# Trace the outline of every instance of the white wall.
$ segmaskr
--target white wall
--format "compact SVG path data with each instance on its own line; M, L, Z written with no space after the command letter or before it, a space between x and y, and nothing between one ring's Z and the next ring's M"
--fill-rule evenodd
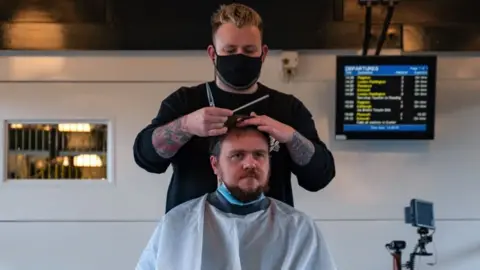
M86 208L80 195L72 198L69 203L59 206L41 196L35 196L37 187L3 191L0 185L0 195L11 200L22 198L14 203L0 206L0 217L0 270L61 269L75 270L132 269L164 208L164 200L170 174L159 176L146 173L134 165L131 147L136 133L155 116L163 97L181 85L192 85L212 78L212 68L204 53L151 53L128 55L124 53L76 56L22 57L0 57L0 119L46 116L92 117L97 113L114 118L116 122L114 175L123 181L125 191L112 202L110 197L104 199L104 205L89 204ZM399 239L408 240L408 254L417 240L416 230L403 223L403 208L413 196L435 202L438 229L434 237L439 263L431 269L454 270L480 269L480 200L479 196L480 117L480 58L464 56L442 56L439 60L437 123L436 140L431 142L355 142L333 141L335 56L331 53L302 53L298 74L294 81L288 84L281 81L279 56L273 52L263 69L262 81L271 87L294 94L302 100L313 113L320 136L333 151L337 166L337 176L327 188L317 193L308 193L295 185L296 206L313 217L325 234L340 270L376 270L391 269L391 258L384 247L387 242ZM46 112L44 105L53 104L52 97L60 97L60 111ZM155 188L156 195L141 196L142 187ZM66 202L67 198L61 197L64 187L59 187L54 193ZM422 258L421 269L429 269L425 264L434 258ZM122 205L119 199L129 199L133 206ZM20 98L28 94L32 99L24 101ZM80 102L89 103L89 109L82 106ZM88 192L88 186L79 192ZM33 215L38 210L42 215Z

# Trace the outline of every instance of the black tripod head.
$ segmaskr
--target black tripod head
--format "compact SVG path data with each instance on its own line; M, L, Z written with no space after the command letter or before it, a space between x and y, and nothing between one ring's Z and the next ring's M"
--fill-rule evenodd
M432 242L433 241L433 237L430 235L429 234L429 230L426 228L419 228L417 231L420 236L420 237L417 244L418 249L414 251L415 256L432 256L433 254L426 251L426 245Z

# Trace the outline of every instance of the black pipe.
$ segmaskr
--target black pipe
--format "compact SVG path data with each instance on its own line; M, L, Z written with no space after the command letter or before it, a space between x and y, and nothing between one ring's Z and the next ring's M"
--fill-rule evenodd
M362 55L365 56L367 55L369 47L371 37L372 17L372 7L371 2L368 2L366 6L365 16L365 20L364 23L365 24L364 31L364 37Z
M393 16L395 7L393 1L390 1L390 3L387 9L387 13L386 17L384 21L383 28L381 34L377 43L376 52L375 50L375 55L380 55L384 42L385 42L387 33Z

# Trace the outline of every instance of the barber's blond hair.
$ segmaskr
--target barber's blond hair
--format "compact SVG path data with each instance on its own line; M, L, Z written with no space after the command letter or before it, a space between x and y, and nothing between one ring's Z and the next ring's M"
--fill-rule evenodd
M235 25L236 27L241 28L245 26L253 26L257 27L260 31L260 33L263 33L263 24L261 16L253 9L245 5L237 3L233 3L228 5L221 5L219 9L214 13L211 19L212 37L216 33L219 27L224 24L231 23Z

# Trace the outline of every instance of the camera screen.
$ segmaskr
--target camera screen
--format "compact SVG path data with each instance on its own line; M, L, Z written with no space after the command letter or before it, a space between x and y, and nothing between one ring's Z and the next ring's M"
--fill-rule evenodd
M420 202L418 200L415 206L416 210L416 222L419 226L424 227L431 228L435 228L434 216L433 209L433 205L432 203L424 202Z

